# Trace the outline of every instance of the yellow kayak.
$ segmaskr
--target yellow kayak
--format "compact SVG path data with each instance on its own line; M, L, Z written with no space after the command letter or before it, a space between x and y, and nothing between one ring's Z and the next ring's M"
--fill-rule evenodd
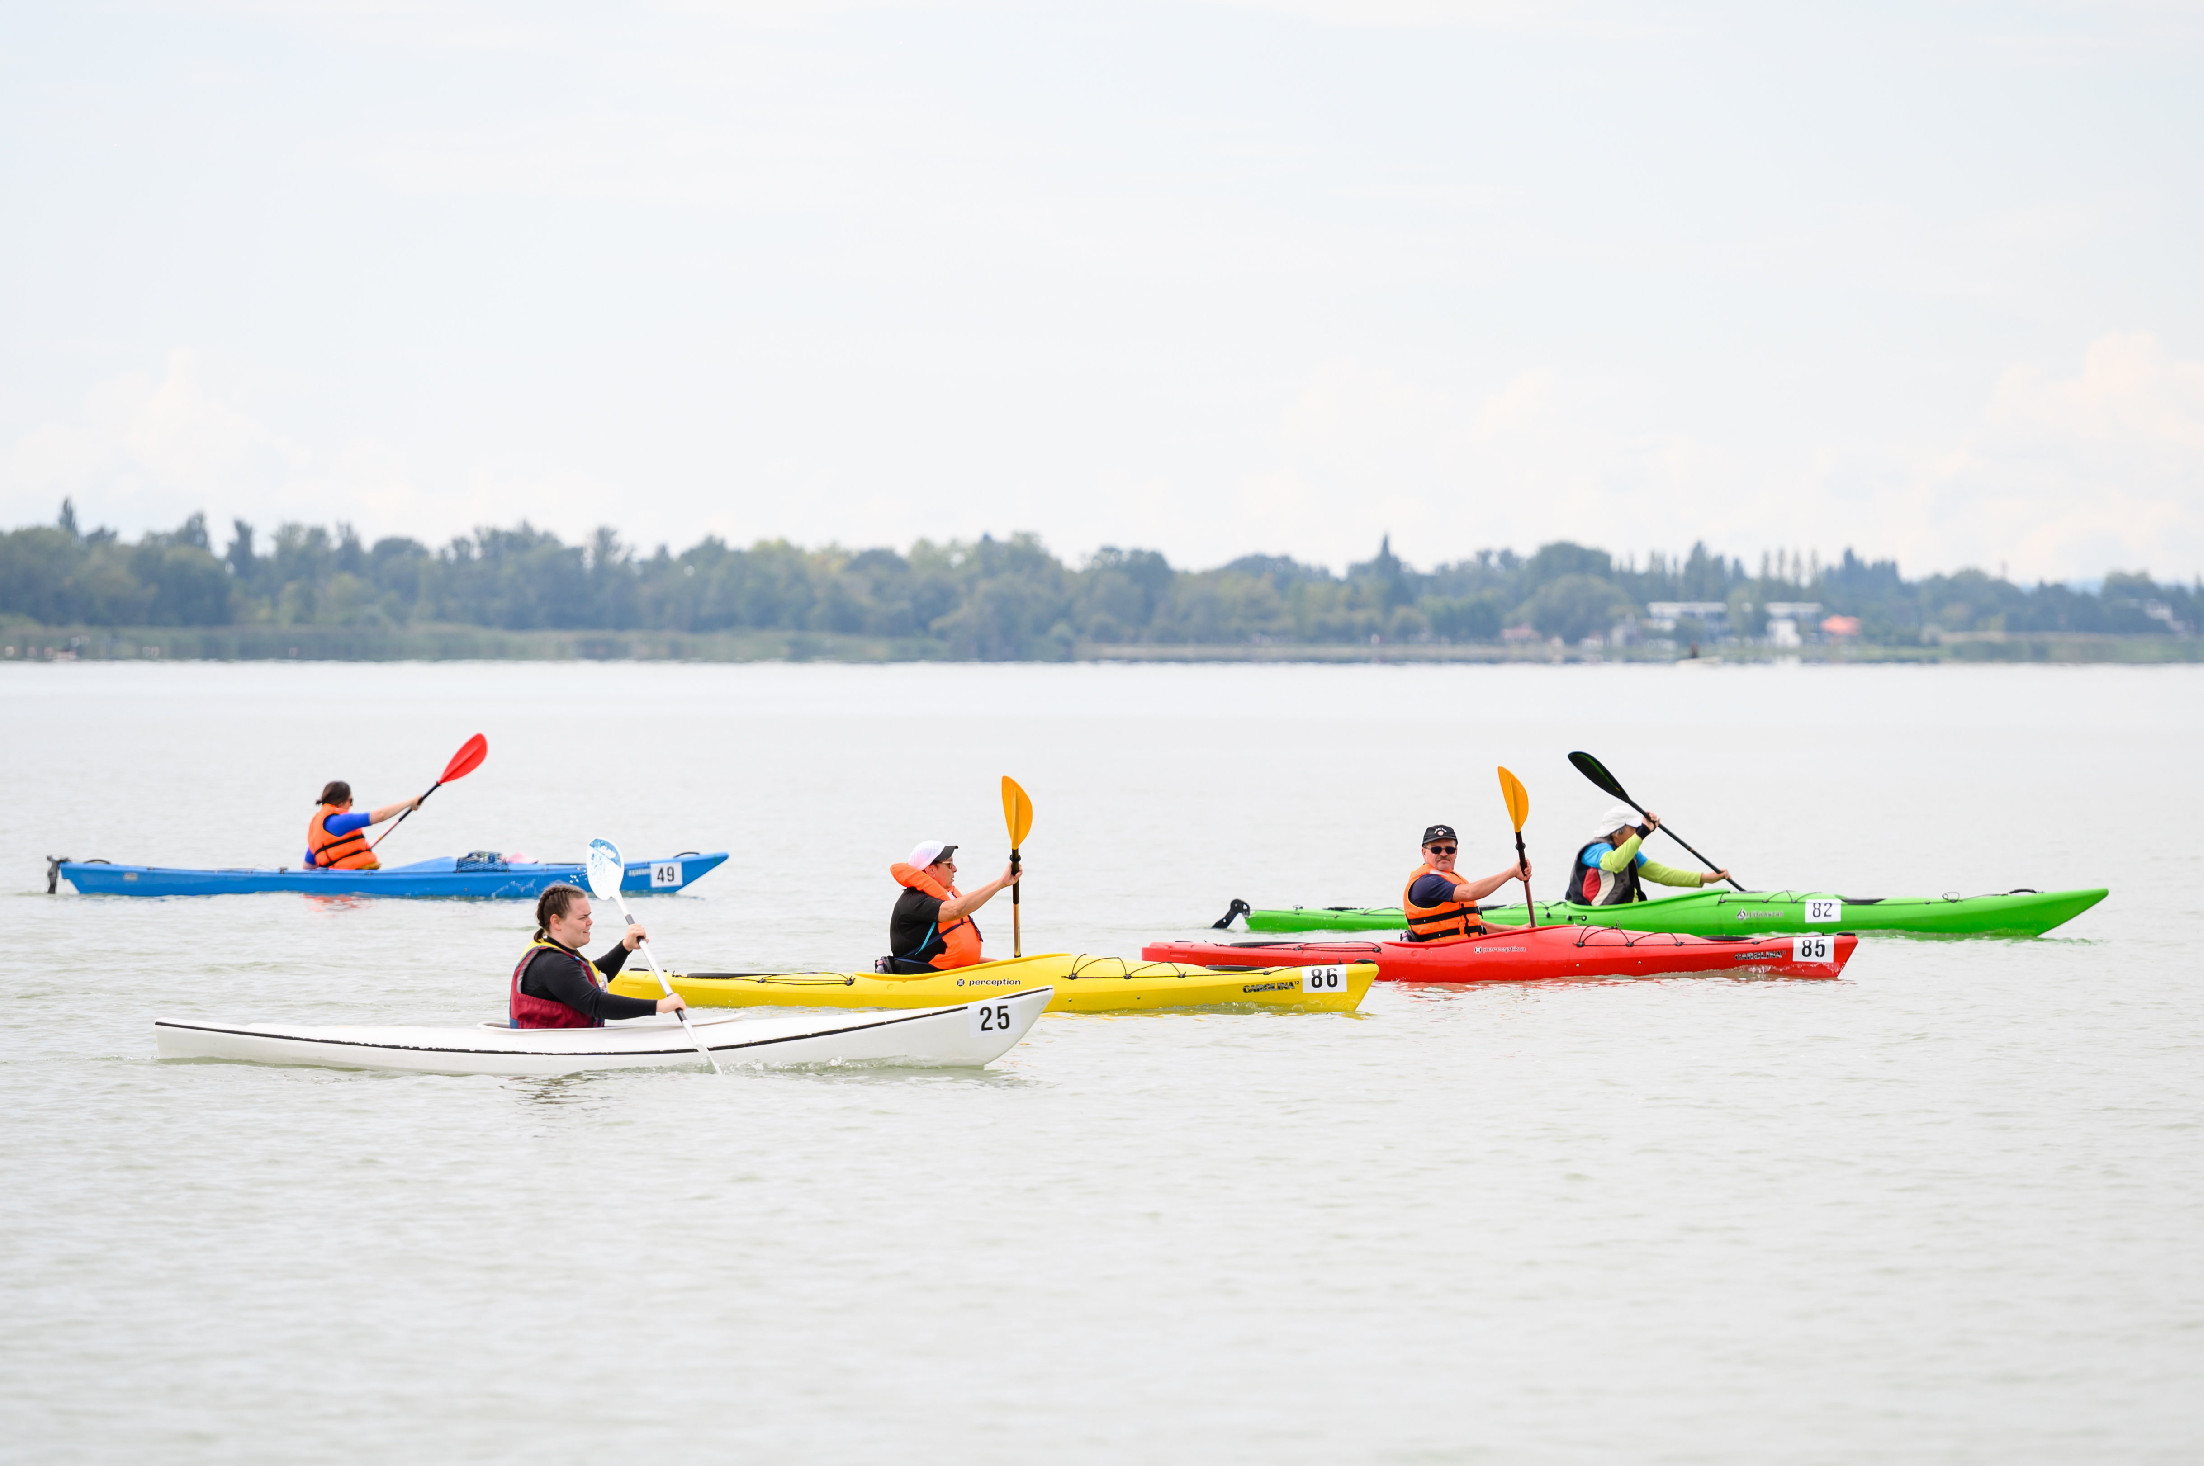
M1161 1008L1255 1005L1323 1011L1352 1011L1361 1003L1378 971L1372 963L1230 971L1165 962L1130 962L1119 958L1054 954L989 962L944 972L908 976L871 973L671 973L668 980L689 1004L699 1007L758 1006L861 1008L923 1008L956 1003L994 992L1010 993L1047 985L1056 991L1046 1011L1106 1012ZM661 995L656 979L647 969L624 972L609 985L614 994L645 999Z

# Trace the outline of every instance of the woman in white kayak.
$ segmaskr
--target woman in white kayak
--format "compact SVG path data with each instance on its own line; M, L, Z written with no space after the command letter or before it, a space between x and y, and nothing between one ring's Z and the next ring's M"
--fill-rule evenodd
M588 896L576 886L560 883L548 887L539 898L536 911L539 930L511 976L509 1022L513 1028L597 1027L609 1020L646 1016L686 1007L678 993L655 1001L609 994L605 986L647 934L642 926L631 923L620 942L592 961L579 950L591 939L593 917Z

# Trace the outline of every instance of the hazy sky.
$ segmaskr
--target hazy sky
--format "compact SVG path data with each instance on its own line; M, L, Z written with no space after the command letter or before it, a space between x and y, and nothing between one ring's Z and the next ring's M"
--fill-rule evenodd
M1072 557L1104 544L1151 547L1195 568L1258 551L1343 566L1387 533L1414 564L1566 537L1636 553L1705 540L1749 559L1773 547L1898 557L1909 573L1974 563L2028 577L2204 573L2204 15L2195 4L1604 5L1315 0L1087 5L347 3L10 5L0 17L0 522L49 521L63 496L129 533L182 518L334 521L431 540L524 518L572 536L607 522L644 547L718 535L866 545L1032 530Z

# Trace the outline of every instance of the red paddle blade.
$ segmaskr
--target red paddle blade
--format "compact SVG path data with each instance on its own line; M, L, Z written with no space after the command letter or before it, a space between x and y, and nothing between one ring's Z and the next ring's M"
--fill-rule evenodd
M465 742L449 762L439 779L440 783L453 781L471 772L482 764L487 754L487 743L485 735L478 733Z

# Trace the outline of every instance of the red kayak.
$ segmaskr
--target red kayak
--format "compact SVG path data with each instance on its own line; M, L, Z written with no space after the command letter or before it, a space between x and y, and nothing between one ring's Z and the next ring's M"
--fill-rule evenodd
M1741 972L1805 978L1836 978L1852 955L1858 938L1848 933L1749 938L1714 938L1680 934L1635 932L1603 927L1550 926L1514 929L1432 942L1248 942L1160 941L1143 947L1143 959L1231 968L1376 962L1380 982L1457 983L1596 977L1636 977L1686 973Z

